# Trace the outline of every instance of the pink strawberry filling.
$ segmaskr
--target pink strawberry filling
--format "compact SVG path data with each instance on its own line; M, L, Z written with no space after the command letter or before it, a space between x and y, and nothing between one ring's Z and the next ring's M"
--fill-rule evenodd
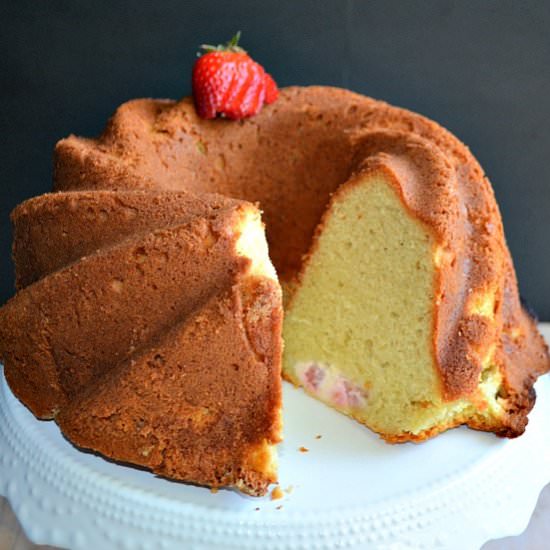
M343 377L328 366L314 362L298 364L297 369L298 376L305 389L311 393L315 394L320 398L333 404L338 408L353 409L362 408L366 402L367 394L365 390Z
M332 400L337 406L345 408L360 408L364 403L366 395L359 387L344 379L340 379L335 384L331 396Z
M312 363L307 369L304 373L304 386L310 391L315 392L323 380L325 376L325 372L316 364Z

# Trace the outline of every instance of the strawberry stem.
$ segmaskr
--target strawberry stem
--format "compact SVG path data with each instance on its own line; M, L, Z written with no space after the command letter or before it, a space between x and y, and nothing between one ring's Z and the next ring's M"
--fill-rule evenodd
M210 53L218 51L225 51L235 53L246 53L246 51L238 45L238 43L241 37L241 31L237 31L237 33L225 44L220 44L216 46L212 45L204 44L200 46L200 50L204 50L204 53Z
M227 44L228 49L229 48L238 47L238 43L241 37L241 31L239 30L230 40Z

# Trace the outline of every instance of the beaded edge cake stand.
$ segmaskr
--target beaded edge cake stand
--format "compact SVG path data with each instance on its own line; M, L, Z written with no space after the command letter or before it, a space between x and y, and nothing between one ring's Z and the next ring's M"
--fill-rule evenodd
M364 486L360 475L362 462L342 462L341 468L355 478L355 484L343 486L342 493L355 489L349 500L328 482L325 493L309 491L307 481L300 487L299 480L311 472L313 476L325 475L327 480L342 458L334 453L334 460L323 469L324 456L320 448L316 460L312 443L310 466L304 464L300 454L291 452L305 434L287 435L281 454L281 468L285 478L296 482L296 498L279 501L243 497L231 491L221 491L215 496L206 489L169 482L136 470L146 483L136 482L126 473L134 469L80 453L64 440L53 423L37 421L10 392L0 367L0 493L6 496L30 540L38 544L49 544L69 549L110 548L138 549L159 548L179 548L214 549L223 548L299 550L343 548L404 549L477 549L487 540L518 534L526 527L541 490L550 479L550 380L544 376L537 385L538 400L525 435L516 440L500 442L479 459L474 450L466 466L458 460L457 451L463 443L459 440L452 446L444 471L434 462L433 472L412 490L411 482L421 467L426 471L426 447L413 446L424 450L407 450L393 456L392 467L395 475L380 474L380 483L394 488L386 496L382 485L375 491L372 474L378 460L387 460L375 446L374 457L364 463L371 475L369 486ZM296 416L296 407L306 398L293 388L285 386L285 414ZM335 415L336 422L354 423L316 403L312 407L319 406L318 414ZM444 434L435 450L441 455L442 446L452 444L452 436ZM497 440L490 434L480 434L483 442ZM399 485L399 476L403 476L403 491L395 490ZM393 453L399 453L403 446L391 446ZM329 426L323 438L330 440ZM550 329L548 325L543 328L548 338Z

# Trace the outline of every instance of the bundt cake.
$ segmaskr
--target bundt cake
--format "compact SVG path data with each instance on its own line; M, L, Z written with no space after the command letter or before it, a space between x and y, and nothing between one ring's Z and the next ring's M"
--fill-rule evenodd
M421 116L345 90L323 87L282 89L279 99L252 118L237 121L199 119L190 97L178 101L141 99L121 105L98 140L69 136L55 146L54 193L26 202L13 212L17 295L0 311L0 350L7 378L15 394L39 417L54 417L72 442L178 479L213 485L235 485L256 495L275 477L272 447L280 439L280 297L277 278L270 263L255 203L263 210L270 255L285 293L284 376L316 397L367 425L389 441L419 441L460 423L510 437L522 434L535 398L533 381L550 368L549 354L533 320L523 311L498 209L489 182L467 148L443 128Z

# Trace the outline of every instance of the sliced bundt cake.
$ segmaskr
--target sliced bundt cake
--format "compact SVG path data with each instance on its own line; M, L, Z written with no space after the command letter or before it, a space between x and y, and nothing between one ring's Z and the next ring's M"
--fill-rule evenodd
M229 483L259 495L274 478L271 448L280 438L280 289L267 253L256 203L263 209L270 255L286 294L284 375L310 393L371 427L389 441L421 440L460 423L507 436L521 435L534 402L533 381L550 368L547 347L519 302L515 276L491 186L470 151L446 130L418 115L341 89L315 87L282 89L279 99L251 118L238 121L200 119L190 98L179 101L135 100L120 106L99 139L71 137L58 142L55 155L55 193L26 202L14 212L14 251L19 292L0 312L0 352L11 389L40 417L55 417L71 440L115 458L144 465L164 475L217 486Z

